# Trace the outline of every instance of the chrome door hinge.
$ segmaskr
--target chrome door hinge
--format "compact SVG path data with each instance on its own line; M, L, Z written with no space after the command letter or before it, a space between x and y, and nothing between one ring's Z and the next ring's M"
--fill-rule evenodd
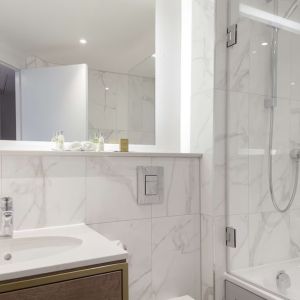
M231 47L237 44L237 24L234 24L230 26L227 29L227 48Z
M232 248L236 248L236 229L231 227L226 227L226 246Z

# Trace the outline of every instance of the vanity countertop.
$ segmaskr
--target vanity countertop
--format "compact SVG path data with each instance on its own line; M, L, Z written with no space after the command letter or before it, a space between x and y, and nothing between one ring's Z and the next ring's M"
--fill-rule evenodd
M39 229L16 231L13 238L0 238L0 281L10 280L18 278L71 269L92 265L103 264L127 259L127 252L120 246L101 235L84 224L73 225L58 227L50 227Z
M107 157L113 157L117 156L122 157L166 157L197 158L201 158L203 154L199 153L187 153L171 152L156 148L156 146L152 145L129 145L129 152L121 152L117 151L120 147L117 145L109 144L105 144L105 152L74 151L52 151L52 143L48 142L10 141L0 141L0 155L28 155L51 156L83 156L88 157L92 156Z

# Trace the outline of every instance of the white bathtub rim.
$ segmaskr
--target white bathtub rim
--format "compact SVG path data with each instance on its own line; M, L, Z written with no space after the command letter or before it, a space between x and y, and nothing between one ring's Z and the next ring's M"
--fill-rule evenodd
M267 300L289 300L291 299L282 296L278 296L265 290L264 288L255 284L249 282L245 279L239 278L238 276L229 274L230 273L225 273L224 276L225 276L225 280L229 281L257 295L258 296L265 298Z

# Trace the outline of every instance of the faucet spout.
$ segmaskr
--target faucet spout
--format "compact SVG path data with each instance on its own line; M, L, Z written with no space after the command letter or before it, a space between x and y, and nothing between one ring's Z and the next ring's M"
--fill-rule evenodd
M12 198L6 197L2 197L4 198L0 198L0 237L12 237L14 229L13 224L13 203Z

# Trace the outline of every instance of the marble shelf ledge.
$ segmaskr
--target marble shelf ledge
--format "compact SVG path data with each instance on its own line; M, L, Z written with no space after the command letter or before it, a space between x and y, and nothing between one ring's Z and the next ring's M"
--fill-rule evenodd
M201 158L203 154L197 153L179 153L167 152L155 151L152 146L145 146L146 151L138 151L143 146L132 146L133 150L130 149L130 152L124 152L114 151L113 148L117 149L117 145L105 145L105 152L72 151L57 151L51 150L51 143L43 142L14 142L0 141L0 154L7 155L31 155L54 156L82 156L87 157L92 156L115 157L119 156L124 157L143 157L147 156L152 157L171 157L194 158ZM146 149L149 148L149 151Z

